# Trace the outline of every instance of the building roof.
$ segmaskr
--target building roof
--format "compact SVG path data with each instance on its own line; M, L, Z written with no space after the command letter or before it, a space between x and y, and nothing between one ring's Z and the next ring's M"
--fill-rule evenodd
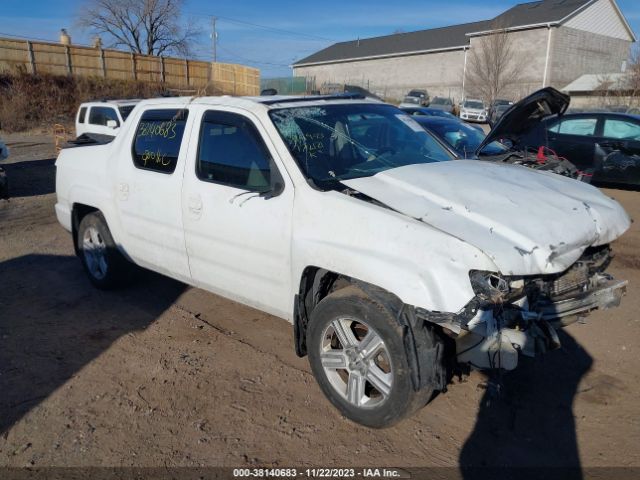
M315 53L295 63L295 65L374 57L422 52L432 50L443 50L457 47L461 48L469 43L466 33L488 29L491 21L481 21L465 24L445 27L390 35L337 43Z
M519 4L504 12L494 19L445 27L336 43L296 62L294 66L390 56L405 55L432 51L463 48L469 44L469 35L490 31L495 28L513 28L560 22L576 13L595 0L541 0Z
M543 0L519 4L506 11L493 19L492 23L499 28L512 28L545 24L552 24L561 22L576 13L594 0Z

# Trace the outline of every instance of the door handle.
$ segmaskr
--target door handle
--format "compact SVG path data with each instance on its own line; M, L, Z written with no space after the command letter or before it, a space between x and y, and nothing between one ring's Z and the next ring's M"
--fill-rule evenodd
M198 196L191 196L188 200L188 207L189 211L195 214L200 214L202 211L202 207L203 207L201 198Z
M118 186L118 190L119 196L121 200L125 200L128 199L129 193L129 185L126 183L120 183Z

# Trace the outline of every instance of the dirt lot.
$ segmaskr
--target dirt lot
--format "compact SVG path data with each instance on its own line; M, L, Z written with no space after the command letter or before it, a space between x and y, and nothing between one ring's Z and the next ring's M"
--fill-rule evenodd
M307 361L294 356L291 327L285 321L148 272L127 290L105 293L91 287L73 254L70 236L58 225L54 215L54 167L51 141L45 136L4 136L13 152L8 169L13 198L0 204L0 466L267 466L455 466L459 465L640 466L640 290L640 229L637 223L617 244L612 274L630 281L630 291L620 309L593 314L585 323L572 325L561 335L564 349L527 362L504 378L504 395L491 401L479 372L458 381L414 417L390 429L374 432L343 419L322 395L311 374ZM634 218L640 217L640 192L608 190Z

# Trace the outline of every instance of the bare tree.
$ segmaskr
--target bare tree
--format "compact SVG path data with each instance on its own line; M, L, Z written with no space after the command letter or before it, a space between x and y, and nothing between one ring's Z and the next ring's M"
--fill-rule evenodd
M631 100L630 104L634 107L640 106L640 44L636 43L633 47L627 69L628 74L627 85L627 90Z
M81 11L79 21L80 25L98 35L104 35L112 47L125 47L136 53L154 55L172 54L188 55L190 51L190 45L199 31L191 25L184 27L179 24L184 0L89 0L88 5Z
M469 77L472 88L487 102L491 103L496 99L504 95L506 91L520 80L520 74L523 64L516 56L516 52L513 43L513 38L505 28L494 25L491 33L480 37L471 49L469 63Z
M621 73L604 73L596 76L595 80L597 84L594 88L595 100L600 103L596 107L603 108L619 108L623 107L636 109L640 107L640 48L637 44L633 49L628 60L625 71Z

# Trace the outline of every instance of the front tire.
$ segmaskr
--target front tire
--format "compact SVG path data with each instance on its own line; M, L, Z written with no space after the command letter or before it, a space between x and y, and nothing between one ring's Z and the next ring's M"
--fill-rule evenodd
M417 391L413 388L410 369L403 341L403 329L386 306L371 298L356 286L348 286L325 297L312 312L307 334L307 344L310 364L315 377L324 394L343 415L356 422L374 428L388 427L407 417L426 404L434 391L428 386Z
M116 288L124 284L126 279L130 277L131 265L118 250L102 213L94 212L83 217L78 227L77 236L78 253L85 271L93 285L100 289L108 290Z

